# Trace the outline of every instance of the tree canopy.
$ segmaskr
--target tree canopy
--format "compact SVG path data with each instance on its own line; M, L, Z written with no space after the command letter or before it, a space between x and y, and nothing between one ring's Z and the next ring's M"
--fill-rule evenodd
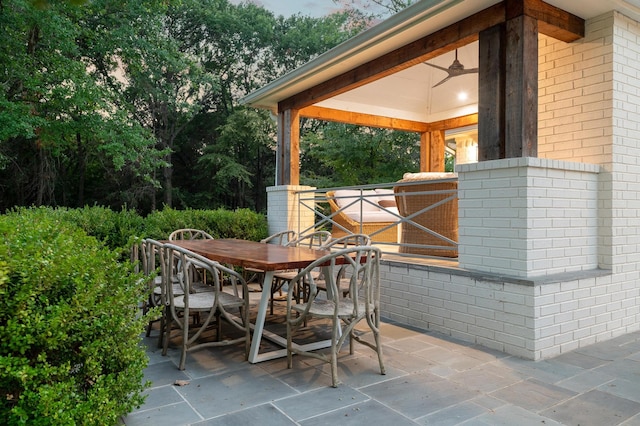
M276 127L268 113L240 107L238 99L358 33L375 19L356 8L317 19L299 14L284 18L248 1L236 5L227 0L139 0L131 3L108 0L0 0L0 31L4 37L0 47L0 209L29 205L69 206L100 205L116 208L129 207L147 213L166 205L178 208L250 208L260 212L266 209L266 188L274 182ZM416 135L306 120L302 129L302 181L307 184L335 186L397 179L399 173L417 167ZM383 3L392 8L404 7L397 1Z

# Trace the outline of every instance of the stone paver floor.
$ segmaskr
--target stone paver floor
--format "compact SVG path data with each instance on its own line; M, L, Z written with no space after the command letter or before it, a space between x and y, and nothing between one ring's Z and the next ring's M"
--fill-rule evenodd
M179 352L174 344L166 358L156 346L157 332L144 340L150 359L144 378L152 382L145 404L124 419L126 425L278 425L484 425L576 425L585 426L640 425L640 331L567 353L550 360L536 362L524 360L446 337L437 333L414 330L386 321L383 328L386 375L380 375L375 353L366 347L357 345L353 356L345 346L339 364L339 374L342 384L337 388L331 388L329 366L311 358L294 357L294 369L287 369L286 358L254 364L244 361L241 347L207 348L189 354L185 371L178 371ZM186 385L178 386L176 381L185 381Z

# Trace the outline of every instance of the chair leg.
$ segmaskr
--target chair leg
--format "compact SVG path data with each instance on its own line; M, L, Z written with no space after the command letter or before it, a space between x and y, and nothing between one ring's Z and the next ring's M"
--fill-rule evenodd
M374 331L373 333L376 346L376 350L378 357L381 374L382 375L386 375L386 371L383 362L382 348L380 338L379 332L378 331Z
M222 332L222 328L221 315L218 309L215 314L216 326L216 341L220 341L221 340Z
M179 366L179 370L183 370L185 369L187 350L188 346L189 332L188 327L189 329L189 318L185 314L184 319L184 323L182 329L183 332L181 348L181 356Z
M331 352L331 357L330 361L331 367L332 383L332 387L337 388L339 383L338 379L337 360L337 348L332 345Z
M166 356L168 350L168 346L170 334L170 332L172 324L172 320L170 317L166 317L165 321L164 322L164 328L162 334L161 332L162 348L163 346L162 355Z

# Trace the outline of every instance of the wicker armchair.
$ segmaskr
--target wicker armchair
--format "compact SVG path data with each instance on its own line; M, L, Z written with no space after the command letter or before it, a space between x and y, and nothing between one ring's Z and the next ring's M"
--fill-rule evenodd
M395 187L396 201L400 214L409 220L402 223L400 252L442 257L458 257L457 243L458 239L458 200L457 195L458 181L455 174L448 174L435 173L431 174L413 174L413 176L406 176L398 182L415 182L415 184ZM428 208L450 197L452 199L432 208ZM432 247L418 247L413 245L430 246ZM418 192L428 192L430 193L412 194Z
M361 233L370 236L373 242L391 242L396 243L398 237L397 226L393 226L383 231L377 232L383 228L393 224L400 219L390 221L376 222L370 222L364 221L361 223L348 216L344 210L340 211L340 208L336 202L334 191L330 191L325 194L331 209L332 219L335 223L332 230L332 238L340 238L348 235Z

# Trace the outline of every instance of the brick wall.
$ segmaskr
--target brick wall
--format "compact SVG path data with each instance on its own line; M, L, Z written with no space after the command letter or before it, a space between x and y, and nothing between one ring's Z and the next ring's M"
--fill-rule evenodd
M595 164L610 164L612 152L611 145L613 129L612 109L613 105L613 30L614 16L613 12L586 22L585 39L572 43L566 43L541 35L539 39L539 98L538 157Z

